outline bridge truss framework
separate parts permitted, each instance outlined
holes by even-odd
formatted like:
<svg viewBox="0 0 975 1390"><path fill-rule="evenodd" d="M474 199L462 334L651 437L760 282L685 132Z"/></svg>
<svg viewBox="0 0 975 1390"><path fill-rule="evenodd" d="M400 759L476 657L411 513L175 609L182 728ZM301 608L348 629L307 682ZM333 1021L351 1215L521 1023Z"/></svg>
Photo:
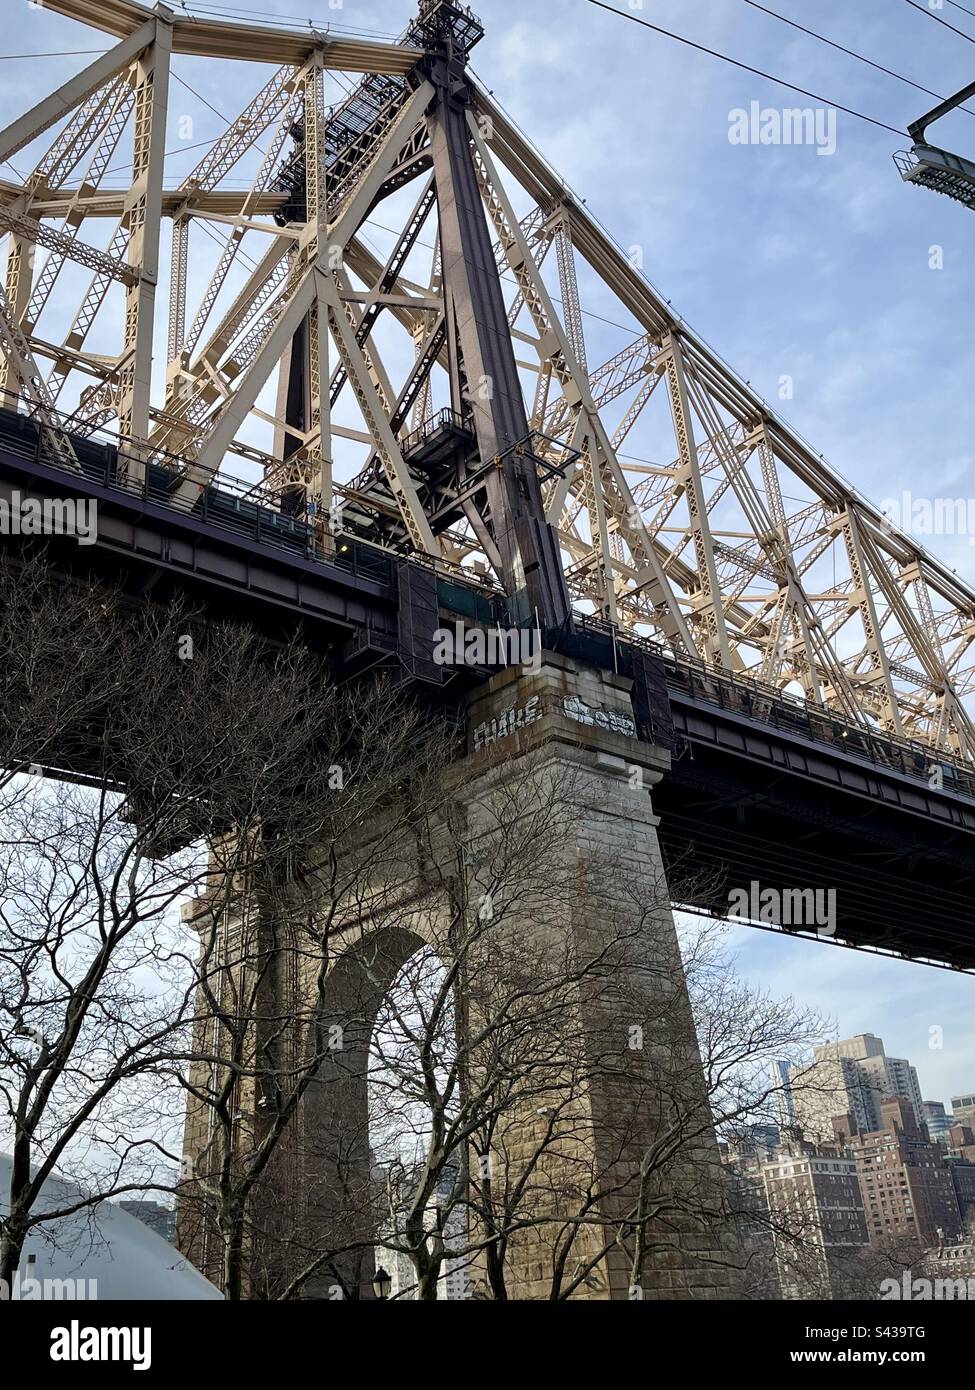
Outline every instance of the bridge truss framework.
<svg viewBox="0 0 975 1390"><path fill-rule="evenodd" d="M117 429L134 486L142 469L175 456L181 461L173 497L190 507L231 456L260 471L254 492L284 509L312 512L326 551L343 528L367 541L481 573L521 600L515 617L560 623L571 606L664 643L674 652L830 707L843 719L969 761L975 758L975 728L968 706L975 679L975 593L841 479L675 315L467 69L466 55L483 31L466 7L428 0L400 43L378 44L335 35L211 21L123 0L45 0L45 8L111 35L115 46L0 133L0 159L32 165L22 182L0 182L0 230L8 251L0 309L0 388L47 427L53 456L66 469L79 466L56 419L69 410L74 434ZM261 65L269 75L178 186L165 180L173 59L184 55ZM596 367L589 363L583 288L633 324L628 343ZM395 228L391 251L378 256L363 230L377 212ZM167 221L171 223L165 374L152 372L162 333ZM628 450L641 435L654 439L660 463L635 460ZM336 105L325 102L331 73L353 87ZM220 250L202 279L195 267L216 236Z"/></svg>

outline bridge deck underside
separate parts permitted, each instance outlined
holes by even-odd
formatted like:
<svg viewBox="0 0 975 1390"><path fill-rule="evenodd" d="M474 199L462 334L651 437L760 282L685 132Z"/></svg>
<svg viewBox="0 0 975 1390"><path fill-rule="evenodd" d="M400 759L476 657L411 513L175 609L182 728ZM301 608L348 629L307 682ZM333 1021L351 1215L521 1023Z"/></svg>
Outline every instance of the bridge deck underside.
<svg viewBox="0 0 975 1390"><path fill-rule="evenodd" d="M946 763L944 788L929 785L927 750L865 735L784 705L776 712L765 695L740 689L728 678L644 655L657 669L667 729L640 729L643 737L674 746L673 769L653 794L675 895L695 907L726 913L732 889L836 891L835 938L961 969L975 968L975 780L963 767ZM247 621L282 639L296 631L335 655L338 670L352 676L372 665L388 665L424 700L454 712L465 691L489 672L437 667L431 660L433 627L459 619L482 628L506 621L503 600L353 541L333 562L307 553L298 535L262 531L256 507L227 515L186 510L111 485L111 459L93 460L87 472L68 475L47 460L34 423L0 411L0 499L22 496L89 498L99 503L97 539L86 547L67 537L43 540L57 568L115 580L136 597L186 593L209 614ZM585 628L546 637L546 641L584 664L635 674L635 649ZM5 546L31 544L11 537Z"/></svg>
<svg viewBox="0 0 975 1390"><path fill-rule="evenodd" d="M824 933L837 941L967 970L975 969L975 857L971 832L879 802L877 798L824 785L785 769L778 769L698 743L688 743L654 794L664 857L676 896L689 881L686 906L725 914L733 890L741 890L755 903L752 887L775 890L780 902L789 891L808 890L824 895L835 892L835 918ZM814 922L757 924L816 934Z"/></svg>

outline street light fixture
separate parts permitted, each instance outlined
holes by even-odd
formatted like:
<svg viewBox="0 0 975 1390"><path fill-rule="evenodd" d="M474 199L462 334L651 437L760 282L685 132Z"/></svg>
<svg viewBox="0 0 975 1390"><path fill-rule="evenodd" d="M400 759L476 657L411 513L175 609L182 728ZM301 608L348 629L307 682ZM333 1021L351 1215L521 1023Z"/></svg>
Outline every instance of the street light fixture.
<svg viewBox="0 0 975 1390"><path fill-rule="evenodd" d="M372 1286L376 1299L380 1301L387 1301L391 1290L392 1280L390 1274L380 1265L376 1271L372 1282Z"/></svg>

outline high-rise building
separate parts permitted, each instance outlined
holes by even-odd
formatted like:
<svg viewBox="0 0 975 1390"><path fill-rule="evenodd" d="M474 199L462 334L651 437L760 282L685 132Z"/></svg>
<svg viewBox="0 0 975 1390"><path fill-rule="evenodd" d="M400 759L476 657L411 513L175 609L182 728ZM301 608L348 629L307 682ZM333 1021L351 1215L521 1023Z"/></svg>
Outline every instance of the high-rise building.
<svg viewBox="0 0 975 1390"><path fill-rule="evenodd" d="M953 1127L952 1138L968 1139L968 1144L962 1143L950 1149L945 1160L953 1179L963 1227L967 1233L975 1237L975 1137L966 1126Z"/></svg>
<svg viewBox="0 0 975 1390"><path fill-rule="evenodd" d="M880 1102L882 1122L877 1130L849 1135L845 1151L855 1160L863 1197L869 1236L874 1242L912 1236L927 1248L961 1237L963 1223L953 1176L942 1149L929 1141L925 1130L918 1125L912 1105L904 1098L894 1097Z"/></svg>
<svg viewBox="0 0 975 1390"><path fill-rule="evenodd" d="M975 1131L975 1094L955 1096L951 1099L953 1115L953 1123L967 1126Z"/></svg>
<svg viewBox="0 0 975 1390"><path fill-rule="evenodd" d="M910 1104L917 1125L924 1123L922 1096L916 1070L907 1060L887 1056L881 1039L872 1034L860 1034L848 1039L824 1044L815 1048L813 1062L789 1068L789 1087L798 1122L806 1136L823 1143L833 1141L833 1116L851 1115L856 1129L872 1132L881 1128L881 1105L888 1098L901 1097Z"/></svg>
<svg viewBox="0 0 975 1390"><path fill-rule="evenodd" d="M173 1243L175 1237L176 1217L175 1208L167 1207L155 1200L119 1200L118 1206L154 1231L169 1243Z"/></svg>
<svg viewBox="0 0 975 1390"><path fill-rule="evenodd" d="M942 1102L923 1101L922 1106L922 1115L932 1142L942 1142L947 1140L952 1124L952 1120Z"/></svg>
<svg viewBox="0 0 975 1390"><path fill-rule="evenodd" d="M451 1205L444 1220L442 1213L453 1188L456 1170L448 1169L442 1177L437 1192L426 1213L426 1228L431 1231L440 1226L446 1252L438 1281L438 1300L465 1299L471 1297L472 1283L469 1259L452 1254L466 1244L466 1209L460 1204ZM391 1193L397 1209L381 1232L381 1248L378 1258L392 1278L390 1298L409 1301L417 1298L415 1269L406 1251L382 1244L382 1239L396 1239L398 1246L405 1243L402 1228L402 1215L411 1192L410 1175L405 1168L396 1168L386 1190Z"/></svg>
<svg viewBox="0 0 975 1390"><path fill-rule="evenodd" d="M765 1123L753 1123L736 1130L730 1131L724 1141L729 1159L736 1160L754 1158L764 1161L771 1157L780 1144L780 1130L777 1125Z"/></svg>
<svg viewBox="0 0 975 1390"><path fill-rule="evenodd" d="M786 1060L778 1059L772 1063L772 1079L776 1094L780 1128L792 1128L798 1125L798 1120L790 1085L790 1063Z"/></svg>
<svg viewBox="0 0 975 1390"><path fill-rule="evenodd" d="M952 1158L975 1162L975 1132L966 1124L955 1123L950 1127L946 1141L947 1154Z"/></svg>
<svg viewBox="0 0 975 1390"><path fill-rule="evenodd" d="M763 1178L769 1210L776 1222L776 1254L783 1296L788 1299L836 1296L838 1284L851 1257L869 1241L856 1161L834 1146L818 1145L792 1138L787 1140L772 1159L763 1166ZM795 1243L789 1239L790 1233L799 1237Z"/></svg>
<svg viewBox="0 0 975 1390"><path fill-rule="evenodd" d="M416 1278L413 1265L409 1257L405 1252L385 1247L381 1249L379 1261L389 1274L391 1281L389 1296L391 1300L406 1301L416 1300Z"/></svg>
<svg viewBox="0 0 975 1390"><path fill-rule="evenodd" d="M778 1300L782 1297L773 1232L762 1170L769 1156L764 1147L743 1153L725 1143L719 1143L728 1219L734 1230L743 1277L740 1296L763 1301Z"/></svg>
<svg viewBox="0 0 975 1390"><path fill-rule="evenodd" d="M811 1140L827 1143L833 1136L833 1118L837 1115L850 1115L856 1128L868 1130L874 1127L872 1094L853 1059L826 1053L822 1048L815 1048L815 1059L812 1063L790 1067L790 1089L799 1127Z"/></svg>

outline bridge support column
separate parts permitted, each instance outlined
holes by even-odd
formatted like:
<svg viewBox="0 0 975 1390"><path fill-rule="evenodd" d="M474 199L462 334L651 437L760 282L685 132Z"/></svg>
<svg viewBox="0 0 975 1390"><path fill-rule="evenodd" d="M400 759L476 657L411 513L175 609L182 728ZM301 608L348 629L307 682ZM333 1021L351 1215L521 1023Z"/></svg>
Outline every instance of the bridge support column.
<svg viewBox="0 0 975 1390"><path fill-rule="evenodd" d="M517 926L561 962L566 946L579 968L579 991L562 1024L585 1039L587 1056L581 1071L568 1082L575 1094L552 1103L565 1118L565 1137L541 1152L540 1135L549 1120L535 1098L524 1120L523 1144L510 1146L504 1162L539 1164L551 1202L553 1220L511 1244L508 1283L512 1297L550 1297L554 1242L560 1223L585 1210L578 1197L586 1175L602 1197L592 1203L564 1271L563 1287L621 1230L627 1239L609 1249L572 1297L608 1299L733 1297L727 1269L730 1247L720 1225L721 1171L650 793L669 767L669 753L637 740L628 680L546 653L537 671L509 668L470 700L467 762L459 798L467 813L472 862L490 858L490 803L499 789L530 777L535 795L545 798L547 786L569 789L575 813L566 819L561 854L561 881L551 883L552 902L541 923L528 917ZM592 961L609 962L609 971L586 978ZM577 1067L579 1050L569 1046L566 1053Z"/></svg>

